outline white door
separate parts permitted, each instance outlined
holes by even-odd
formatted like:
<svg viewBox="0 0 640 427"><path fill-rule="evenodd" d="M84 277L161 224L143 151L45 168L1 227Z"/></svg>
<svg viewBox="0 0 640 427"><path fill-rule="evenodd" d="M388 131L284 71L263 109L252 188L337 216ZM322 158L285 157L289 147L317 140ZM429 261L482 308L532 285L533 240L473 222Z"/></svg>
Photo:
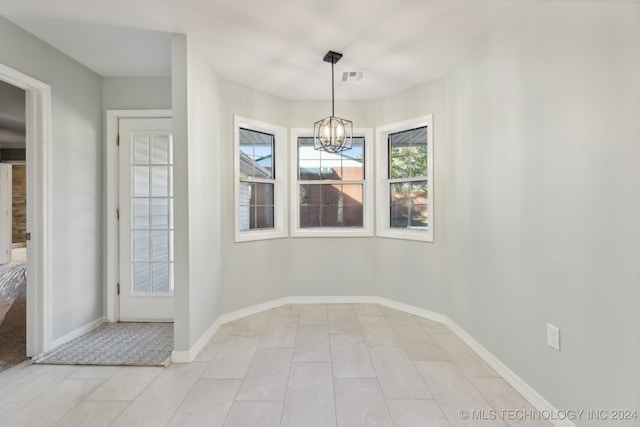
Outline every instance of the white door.
<svg viewBox="0 0 640 427"><path fill-rule="evenodd" d="M12 166L9 164L4 164L0 163L0 264L5 264L11 262L12 246Z"/></svg>
<svg viewBox="0 0 640 427"><path fill-rule="evenodd" d="M174 305L173 196L172 119L119 119L119 232L120 296L119 301L121 321L172 321L174 316Z"/></svg>

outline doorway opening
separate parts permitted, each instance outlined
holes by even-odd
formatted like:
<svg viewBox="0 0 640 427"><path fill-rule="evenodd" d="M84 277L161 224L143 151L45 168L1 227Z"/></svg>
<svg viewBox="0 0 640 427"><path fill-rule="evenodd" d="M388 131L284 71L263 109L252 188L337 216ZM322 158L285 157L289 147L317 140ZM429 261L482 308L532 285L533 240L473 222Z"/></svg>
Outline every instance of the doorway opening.
<svg viewBox="0 0 640 427"><path fill-rule="evenodd" d="M26 91L0 80L0 372L26 360L26 265L27 261L26 242Z"/></svg>
<svg viewBox="0 0 640 427"><path fill-rule="evenodd" d="M24 280L28 279L24 287L23 308L25 313L23 326L25 338L24 356L29 357L45 352L51 348L52 340L52 306L51 287L52 253L51 225L52 221L51 130L51 87L44 83L19 71L0 64L0 82L5 90L12 91L23 100L21 107L23 118L16 120L9 112L4 116L3 127L16 136L16 121L21 122L24 128L23 147L8 147L3 142L3 148L8 148L2 154L6 171L9 164L11 175L16 175L16 184L20 184L16 191L16 196L25 200L15 202L22 205L20 217L16 217L15 243L13 226L9 240L11 255L17 264L24 263ZM10 200L13 223L13 196ZM13 193L13 181L9 187Z"/></svg>

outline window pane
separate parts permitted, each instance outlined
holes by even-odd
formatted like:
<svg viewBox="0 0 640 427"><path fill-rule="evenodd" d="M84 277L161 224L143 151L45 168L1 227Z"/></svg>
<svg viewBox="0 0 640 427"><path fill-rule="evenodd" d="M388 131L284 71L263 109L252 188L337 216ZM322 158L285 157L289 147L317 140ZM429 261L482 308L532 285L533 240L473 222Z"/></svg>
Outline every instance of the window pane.
<svg viewBox="0 0 640 427"><path fill-rule="evenodd" d="M348 227L363 227L363 205L354 205L352 206L344 206L343 211L343 226Z"/></svg>
<svg viewBox="0 0 640 427"><path fill-rule="evenodd" d="M240 173L242 177L269 179L273 179L274 177L273 153L274 155L274 136L266 133L239 128L240 152Z"/></svg>
<svg viewBox="0 0 640 427"><path fill-rule="evenodd" d="M246 182L241 182L239 188L239 222L241 231L246 231L250 229L250 208L251 188L251 184Z"/></svg>
<svg viewBox="0 0 640 427"><path fill-rule="evenodd" d="M240 214L240 230L245 231L252 229L274 228L274 184L260 183L250 183L242 182L240 188L240 204L239 208Z"/></svg>
<svg viewBox="0 0 640 427"><path fill-rule="evenodd" d="M320 220L319 216L321 207L316 205L304 205L300 206L299 217L299 227L304 228L315 227L320 226Z"/></svg>
<svg viewBox="0 0 640 427"><path fill-rule="evenodd" d="M411 194L412 204L427 204L427 181L415 181L411 183Z"/></svg>
<svg viewBox="0 0 640 427"><path fill-rule="evenodd" d="M256 183L252 183L250 187L250 205L274 205L274 190L273 192L274 184Z"/></svg>
<svg viewBox="0 0 640 427"><path fill-rule="evenodd" d="M352 148L338 153L331 153L321 150L314 150L313 137L302 137L298 139L298 176L300 180L360 180L364 179L364 137L358 137L352 139Z"/></svg>
<svg viewBox="0 0 640 427"><path fill-rule="evenodd" d="M428 154L427 145L425 144L421 146L414 146L411 151L412 159L411 163L412 167L411 172L412 176L427 176L428 168Z"/></svg>
<svg viewBox="0 0 640 427"><path fill-rule="evenodd" d="M362 203L363 193L363 184L355 184L335 185L329 184L305 184L300 186L300 206L299 211L301 228L320 227L363 227L363 207Z"/></svg>
<svg viewBox="0 0 640 427"><path fill-rule="evenodd" d="M428 211L426 204L417 204L411 206L410 227L422 227L426 228L428 224L428 219L427 215Z"/></svg>
<svg viewBox="0 0 640 427"><path fill-rule="evenodd" d="M408 225L408 220L410 208L410 195L411 183L396 183L390 184L390 226L393 227L406 228Z"/></svg>
<svg viewBox="0 0 640 427"><path fill-rule="evenodd" d="M427 228L428 222L427 187L427 181L413 181L415 182L394 183L390 185L390 226L394 228L421 227Z"/></svg>
<svg viewBox="0 0 640 427"><path fill-rule="evenodd" d="M389 176L391 179L398 178L407 178L417 176L426 176L428 169L428 155L427 126L419 128L390 134L388 139L389 147Z"/></svg>
<svg viewBox="0 0 640 427"><path fill-rule="evenodd" d="M410 208L409 205L396 203L391 205L390 212L390 227L395 228L407 228L408 224L408 213Z"/></svg>
<svg viewBox="0 0 640 427"><path fill-rule="evenodd" d="M273 206L256 206L255 209L252 209L252 213L254 213L254 218L252 218L252 223L256 223L254 228L260 229L269 228L274 228L274 211Z"/></svg>

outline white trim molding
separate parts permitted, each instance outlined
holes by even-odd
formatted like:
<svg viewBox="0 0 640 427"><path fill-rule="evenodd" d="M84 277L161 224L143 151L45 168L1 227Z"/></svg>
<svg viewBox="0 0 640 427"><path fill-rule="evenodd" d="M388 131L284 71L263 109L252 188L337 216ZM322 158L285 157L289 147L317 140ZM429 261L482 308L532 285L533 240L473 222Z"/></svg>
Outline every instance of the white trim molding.
<svg viewBox="0 0 640 427"><path fill-rule="evenodd" d="M120 118L172 118L172 110L157 109L159 110L107 110L106 115L105 167L106 175L104 192L106 210L105 219L106 226L104 231L106 244L104 296L106 304L106 316L109 322L115 322L119 320L119 302L116 288L119 281L119 235L118 219L117 217L119 186L118 169L118 149L117 142Z"/></svg>
<svg viewBox="0 0 640 427"><path fill-rule="evenodd" d="M288 237L288 230L287 199L286 195L287 169L286 165L288 141L286 128L239 116L234 114L234 212L235 242L240 242ZM274 189L274 228L241 230L240 219L241 214L240 203L241 196L240 145L240 128L262 133L273 135L274 141L272 164L275 167L273 171L273 179L264 181L273 184Z"/></svg>
<svg viewBox="0 0 640 427"><path fill-rule="evenodd" d="M101 317L92 322L89 323L59 338L52 342L52 349L53 349L67 343L74 339L94 330L108 322L106 317Z"/></svg>
<svg viewBox="0 0 640 427"><path fill-rule="evenodd" d="M288 304L339 304L362 303L376 304L401 311L444 324L507 382L539 411L546 411L557 414L558 410L484 347L446 315L424 309L377 296L289 296L270 301L225 314L219 317L209 329L189 351L173 351L172 358L173 363L191 363L217 331L221 325L248 316ZM576 427L574 423L567 419L550 420L557 427Z"/></svg>
<svg viewBox="0 0 640 427"><path fill-rule="evenodd" d="M32 237L27 247L27 267L30 277L30 282L36 285L27 287L27 318L26 347L27 355L32 356L50 350L52 343L52 186L52 125L51 86L11 68L0 63L0 79L26 91L26 144L27 176L27 230Z"/></svg>
<svg viewBox="0 0 640 427"><path fill-rule="evenodd" d="M313 137L313 128L291 128L290 133L290 201L291 237L372 237L374 233L374 172L374 141L372 128L357 128L353 130L353 137L364 137L364 178L360 181L363 185L363 227L323 227L301 228L299 224L299 201L300 195L298 175L298 137ZM314 181L314 184L322 184L324 181ZM329 183L339 183L334 180Z"/></svg>
<svg viewBox="0 0 640 427"><path fill-rule="evenodd" d="M200 338L190 350L186 351L173 351L172 356L172 362L177 363L191 363L223 324L231 322L242 318L278 307L289 303L289 299L285 297L280 299L274 300L225 314L219 317L213 324Z"/></svg>
<svg viewBox="0 0 640 427"><path fill-rule="evenodd" d="M434 161L433 114L423 116L383 126L376 127L376 146L377 168L376 182L377 186L376 235L382 237L429 242L434 242ZM390 222L390 184L400 181L405 181L409 180L392 180L389 176L389 151L388 138L390 134L416 129L427 126L427 176L418 178L427 181L427 203L428 221L426 230L411 227L401 228L391 227Z"/></svg>

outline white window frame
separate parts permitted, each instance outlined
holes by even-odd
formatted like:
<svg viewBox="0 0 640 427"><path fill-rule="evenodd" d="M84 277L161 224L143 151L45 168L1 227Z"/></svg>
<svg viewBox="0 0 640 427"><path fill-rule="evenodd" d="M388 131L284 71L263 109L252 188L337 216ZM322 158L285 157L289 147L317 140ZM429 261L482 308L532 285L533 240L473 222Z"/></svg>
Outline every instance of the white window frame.
<svg viewBox="0 0 640 427"><path fill-rule="evenodd" d="M376 232L377 236L382 237L429 242L434 242L434 183L433 179L434 161L433 114L423 116L383 126L376 128L377 185L377 209L376 213L377 221ZM428 154L427 189L428 229L424 230L407 228L391 228L390 223L390 184L397 181L389 178L389 155L388 138L391 134L418 128L427 126Z"/></svg>
<svg viewBox="0 0 640 427"><path fill-rule="evenodd" d="M374 149L373 128L358 128L353 130L353 137L365 137L364 152L364 162L363 199L363 227L325 227L299 228L299 199L298 162L298 137L313 137L313 128L291 128L290 133L291 148L290 153L291 177L290 197L291 221L291 237L374 237L374 224L373 220L374 202L374 178L373 174L374 168Z"/></svg>
<svg viewBox="0 0 640 427"><path fill-rule="evenodd" d="M234 115L234 206L235 242L241 242L281 238L288 237L287 223L286 194L287 170L286 164L287 154L287 132L286 128L236 115ZM274 156L273 161L275 166L274 173L275 177L274 184L274 228L240 231L240 192L241 188L240 173L240 141L239 134L240 128L271 134L274 136Z"/></svg>

